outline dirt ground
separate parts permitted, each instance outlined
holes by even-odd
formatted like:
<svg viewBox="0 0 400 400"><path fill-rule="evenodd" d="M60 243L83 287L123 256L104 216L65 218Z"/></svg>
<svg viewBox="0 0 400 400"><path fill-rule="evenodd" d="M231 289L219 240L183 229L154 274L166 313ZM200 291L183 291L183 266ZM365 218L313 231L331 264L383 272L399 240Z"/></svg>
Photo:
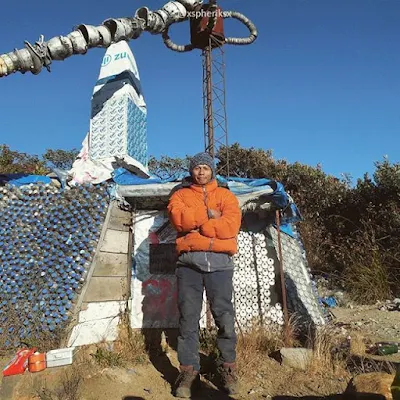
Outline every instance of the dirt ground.
<svg viewBox="0 0 400 400"><path fill-rule="evenodd" d="M2 400L129 400L139 399L148 400L165 400L176 399L171 393L171 384L178 373L177 367L176 354L172 353L168 356L168 360L161 358L152 363L137 366L128 369L116 368L100 368L79 366L49 369L43 372L35 374L25 373L22 377L8 378L3 378L4 389ZM343 392L347 383L344 378L330 377L323 378L316 376L311 378L304 372L297 372L287 367L282 366L272 359L258 359L251 378L247 376L242 382L241 393L235 397L231 397L221 392L213 382L213 379L209 380L202 376L201 387L191 399L216 399L220 400L231 399L273 399L280 395L291 396L286 398L295 398L306 395L328 395ZM74 386L74 369L83 379L76 397L67 398L61 385ZM43 393L43 388L48 388L54 393L59 391L58 395ZM42 394L38 395L41 389Z"/></svg>
<svg viewBox="0 0 400 400"><path fill-rule="evenodd" d="M3 378L0 388L0 399L5 400L131 400L137 399L154 400L174 399L171 393L171 386L178 373L176 352L171 349L166 353L151 357L151 361L129 368L112 367L102 368L94 363L90 358L79 354L73 366L61 368L54 368L35 374L26 373L20 376ZM297 371L283 365L266 355L255 354L253 358L246 358L246 365L240 365L241 393L234 399L274 399L278 400L299 398L320 399L334 399L336 395L343 393L349 380L349 376L332 373L313 371L313 373ZM334 322L337 330L343 335L352 335L356 332L371 341L400 341L400 311L382 311L374 307L335 308L331 310L336 318ZM205 357L205 372L200 389L192 399L232 399L217 388L215 379ZM400 363L400 353L382 359ZM13 355L0 358L0 368L4 367ZM77 393L64 393L72 390L77 387Z"/></svg>
<svg viewBox="0 0 400 400"><path fill-rule="evenodd" d="M373 341L396 341L400 342L400 311L392 311L380 310L378 305L374 305L372 306L359 306L352 308L341 308L341 307L330 309L336 318L336 322L343 325L344 328L358 331L369 338Z"/></svg>
<svg viewBox="0 0 400 400"><path fill-rule="evenodd" d="M351 308L346 308L340 307L331 309L332 313L335 317L335 325L340 328L343 334L351 336L356 333L365 338L367 343L372 345L378 342L393 342L400 343L400 311L388 311L377 305L371 306L358 306ZM390 362L400 363L400 352L386 357L373 357L376 359L386 360Z"/></svg>

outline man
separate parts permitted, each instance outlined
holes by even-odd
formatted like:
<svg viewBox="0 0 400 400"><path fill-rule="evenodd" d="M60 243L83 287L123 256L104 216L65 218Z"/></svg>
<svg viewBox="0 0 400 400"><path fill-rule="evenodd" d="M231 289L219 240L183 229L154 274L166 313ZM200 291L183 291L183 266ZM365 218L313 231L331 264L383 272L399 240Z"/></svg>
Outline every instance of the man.
<svg viewBox="0 0 400 400"><path fill-rule="evenodd" d="M207 153L200 153L192 157L189 168L191 176L171 197L168 207L170 219L177 231L176 249L179 255L176 272L178 288L178 305L180 316L179 322L178 355L181 372L176 383L175 397L190 398L193 385L199 382L200 359L199 354L199 323L202 306L204 287L218 330L217 344L221 354L218 367L224 389L231 395L237 392L236 364L236 336L234 324L235 320L232 298L232 290L233 264L231 256L237 252L237 243L236 238L241 225L241 212L238 201L228 188L218 187L215 175L215 169L212 157Z"/></svg>

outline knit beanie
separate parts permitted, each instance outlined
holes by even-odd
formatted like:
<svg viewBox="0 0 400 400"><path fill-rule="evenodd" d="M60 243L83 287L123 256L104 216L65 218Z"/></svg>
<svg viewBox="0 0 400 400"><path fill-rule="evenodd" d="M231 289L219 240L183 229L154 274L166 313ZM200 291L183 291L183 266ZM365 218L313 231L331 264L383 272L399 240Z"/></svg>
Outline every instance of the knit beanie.
<svg viewBox="0 0 400 400"><path fill-rule="evenodd" d="M206 152L202 152L195 155L191 158L189 166L189 171L192 176L193 169L197 166L200 165L206 165L210 167L212 171L212 176L214 179L215 175L215 168L214 161L210 154Z"/></svg>

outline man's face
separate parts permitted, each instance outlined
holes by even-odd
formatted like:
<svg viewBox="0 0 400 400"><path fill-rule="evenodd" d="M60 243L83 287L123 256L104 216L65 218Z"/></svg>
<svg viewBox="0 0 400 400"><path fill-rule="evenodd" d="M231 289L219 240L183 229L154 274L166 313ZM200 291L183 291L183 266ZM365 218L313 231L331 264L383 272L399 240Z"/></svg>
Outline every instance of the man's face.
<svg viewBox="0 0 400 400"><path fill-rule="evenodd" d="M193 169L192 176L194 183L200 185L204 185L210 182L212 178L212 172L211 168L207 165L198 165Z"/></svg>

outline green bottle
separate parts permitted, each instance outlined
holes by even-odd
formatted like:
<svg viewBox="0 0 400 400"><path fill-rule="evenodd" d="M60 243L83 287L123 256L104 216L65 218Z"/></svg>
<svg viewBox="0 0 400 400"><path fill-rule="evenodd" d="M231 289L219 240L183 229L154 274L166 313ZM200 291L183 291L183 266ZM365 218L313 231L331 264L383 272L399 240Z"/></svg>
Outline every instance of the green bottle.
<svg viewBox="0 0 400 400"><path fill-rule="evenodd" d="M399 349L398 345L396 343L392 343L390 344L378 344L378 349L377 347L378 353L378 354L382 356L398 353Z"/></svg>

